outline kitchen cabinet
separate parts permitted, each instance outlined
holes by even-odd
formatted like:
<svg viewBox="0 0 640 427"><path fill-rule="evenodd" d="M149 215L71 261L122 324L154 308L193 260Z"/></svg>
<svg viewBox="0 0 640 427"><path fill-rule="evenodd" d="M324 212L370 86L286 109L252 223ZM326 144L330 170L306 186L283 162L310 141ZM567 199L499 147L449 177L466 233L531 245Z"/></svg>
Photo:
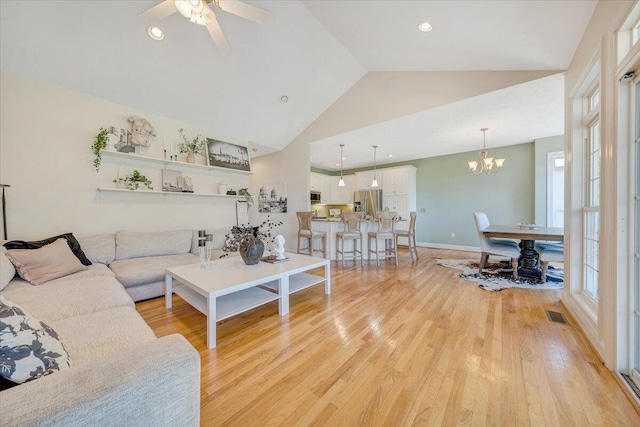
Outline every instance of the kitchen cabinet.
<svg viewBox="0 0 640 427"><path fill-rule="evenodd" d="M311 172L310 175L310 187L311 191L321 191L322 181L322 174Z"/></svg>
<svg viewBox="0 0 640 427"><path fill-rule="evenodd" d="M409 192L410 171L408 167L402 167L400 168L382 169L383 185L383 194L391 195L394 194L408 194Z"/></svg>
<svg viewBox="0 0 640 427"><path fill-rule="evenodd" d="M351 174L352 175L345 175L343 176L345 183L345 187L341 187L341 200L342 204L353 204L353 198L356 185L356 179L355 175ZM338 179L339 182L339 176Z"/></svg>
<svg viewBox="0 0 640 427"><path fill-rule="evenodd" d="M397 195L385 196L383 192L383 208L386 210L393 211L397 212L398 216L404 219L409 217L410 208L411 204L408 195Z"/></svg>
<svg viewBox="0 0 640 427"><path fill-rule="evenodd" d="M356 179L356 190L369 190L375 187L371 186L373 180L374 174L374 170L369 170L355 173ZM382 175L379 169L375 173L379 186L380 189L382 185Z"/></svg>

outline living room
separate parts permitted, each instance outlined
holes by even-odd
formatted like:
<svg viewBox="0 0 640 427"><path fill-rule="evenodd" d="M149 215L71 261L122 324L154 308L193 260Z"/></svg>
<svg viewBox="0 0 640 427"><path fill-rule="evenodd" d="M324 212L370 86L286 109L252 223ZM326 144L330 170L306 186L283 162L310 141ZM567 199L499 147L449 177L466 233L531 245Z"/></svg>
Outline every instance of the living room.
<svg viewBox="0 0 640 427"><path fill-rule="evenodd" d="M565 289L553 303L573 318L576 331L566 335L586 342L587 359L613 373L603 383L616 387L617 373L632 370L631 362L624 362L621 321L612 314L627 296L632 282L632 256L625 257L627 236L612 238L619 225L613 205L620 208L622 184L632 172L620 164L630 156L614 143L614 77L618 75L613 44L636 2L594 2L566 20L582 20L580 32L569 34L575 41L562 66L514 69L488 65L484 68L449 68L413 69L414 91L406 90L407 69L384 70L363 65L336 35L338 30L326 24L326 10L309 2L247 2L271 11L276 21L264 26L218 13L220 25L228 39L230 54L222 57L206 30L184 21L177 13L166 20L166 39L158 43L147 36L145 25L134 18L158 1L111 5L106 2L28 2L29 6L2 1L0 183L12 185L6 188L8 239L35 240L68 232L81 236L129 230L148 232L168 230L228 229L237 223L237 198L164 195L95 190L115 186L112 181L136 169L147 175L159 191L162 168L105 155L98 173L92 163L91 144L101 127L130 128L127 117L142 117L152 124L157 136L150 138L150 146L137 148L139 154L161 159L174 155L182 128L190 140L198 134L247 147L251 156L251 174L176 166L193 179L194 190L215 194L221 182L234 190L247 187L254 196L265 182L286 182L288 212L270 215L284 222L277 231L285 237L287 251L296 252L297 211L309 211L309 144L375 124L477 96L564 73L565 111L590 72L595 52L601 52L603 145L610 144L610 154L602 158L601 245L601 294L598 304L582 303L577 290L580 275L582 222L580 211L582 165L570 156L576 151L571 117L565 117L560 132L536 135L515 145L498 141L499 128L492 126L486 137L492 150L507 157L504 172L476 178L466 168L466 159L476 156L482 141L478 126L468 125L469 148L456 153L415 159L428 187L419 188L418 206L427 209L419 221L421 252L430 263L413 267L404 259L397 274L404 280L420 282L411 268L438 281L459 279L439 273L432 261L458 246L477 246L471 212L484 209L495 223L538 222L539 196L535 140L562 135L567 164ZM151 308L147 302L137 305L158 336L172 332L181 313L191 319L189 328L178 329L199 351L202 364L202 422L216 423L210 408L220 409L215 401L261 363L275 363L260 350L275 351L274 343L259 340L256 334L279 335L284 353L299 336L289 335L295 326L279 319L272 306L228 321L219 332L227 344L210 351L202 344L204 323L195 320L199 314L178 303L169 314L161 301ZM349 297L365 302L367 281L379 283L377 273L389 283L377 293L376 304L385 304L395 272L335 267L332 276L334 291L329 299L319 288L307 297L292 302L304 320L306 311L349 310ZM311 397L303 394L278 423L312 421L317 414L296 415ZM348 410L335 388L325 411L328 421L333 407L339 415ZM458 92L455 98L428 101L425 95L439 87ZM465 289L458 296L490 306L495 295L476 295ZM449 306L438 292L447 292L440 285L416 295L439 299L443 309ZM348 316L333 326L347 342L351 335ZM212 366L236 357L246 361L246 368L229 365L221 371ZM256 410L273 410L275 402L255 396ZM466 87L460 88L460 74L442 78L442 71L473 75ZM431 387L452 386L445 374L432 378ZM265 218L253 206L247 217L255 225ZM379 324L374 312L350 321ZM331 333L328 324L312 333L318 340ZM354 97L357 93L377 93L378 101ZM249 354L246 346L234 346L255 339L257 348ZM381 104L396 105L396 112L383 114ZM523 304L527 297L520 296L499 302ZM376 424L375 420L344 418L359 424ZM406 107L398 107L398 93L406 94ZM614 420L633 423L633 415L625 414ZM270 420L254 414L248 424ZM424 409L436 404L410 401ZM334 383L339 385L355 373L348 373ZM627 60L622 68L633 70L633 60ZM206 165L204 156L196 156L196 164ZM262 370L259 375L288 375ZM448 166L460 161L459 173ZM362 292L350 294L349 283ZM450 418L431 418L447 425ZM309 358L309 368L321 363ZM532 196L523 198L523 186ZM431 2L424 2L427 17ZM545 297L531 296L541 304ZM305 349L296 348L304 360ZM371 158L371 149L360 156ZM638 49L630 46L630 58ZM452 205L438 206L443 199ZM257 328L245 331L247 323ZM71 18L77 12L83 20ZM338 375L329 369L323 374Z"/></svg>

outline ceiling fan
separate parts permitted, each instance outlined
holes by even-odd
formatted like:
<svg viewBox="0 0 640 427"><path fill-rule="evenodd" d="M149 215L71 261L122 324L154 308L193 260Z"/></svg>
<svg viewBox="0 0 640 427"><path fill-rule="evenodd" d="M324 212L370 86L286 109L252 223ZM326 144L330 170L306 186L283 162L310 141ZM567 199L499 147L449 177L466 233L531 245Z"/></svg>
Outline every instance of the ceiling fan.
<svg viewBox="0 0 640 427"><path fill-rule="evenodd" d="M221 53L226 54L230 51L228 43L217 20L214 10L209 6L212 5L218 9L257 23L264 24L271 22L274 19L271 13L263 9L251 5L238 0L166 0L161 3L139 14L138 19L148 25L155 25L160 21L176 12L179 12L193 23L205 26L218 49Z"/></svg>

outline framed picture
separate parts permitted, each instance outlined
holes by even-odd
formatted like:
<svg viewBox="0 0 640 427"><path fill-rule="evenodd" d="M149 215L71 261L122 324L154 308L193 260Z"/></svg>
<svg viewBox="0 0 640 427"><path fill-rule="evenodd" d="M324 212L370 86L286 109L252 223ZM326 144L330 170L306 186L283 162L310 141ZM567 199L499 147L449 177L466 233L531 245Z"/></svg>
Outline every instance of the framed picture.
<svg viewBox="0 0 640 427"><path fill-rule="evenodd" d="M207 138L208 165L225 168L246 171L251 171L250 159L247 147L213 139Z"/></svg>
<svg viewBox="0 0 640 427"><path fill-rule="evenodd" d="M286 183L282 182L278 182L274 183L267 183L261 186L258 197L258 209L260 213L287 213L288 206L287 197L287 190Z"/></svg>
<svg viewBox="0 0 640 427"><path fill-rule="evenodd" d="M176 171L163 169L162 172L162 190L169 192L182 192L181 180L182 182L182 174L180 171Z"/></svg>

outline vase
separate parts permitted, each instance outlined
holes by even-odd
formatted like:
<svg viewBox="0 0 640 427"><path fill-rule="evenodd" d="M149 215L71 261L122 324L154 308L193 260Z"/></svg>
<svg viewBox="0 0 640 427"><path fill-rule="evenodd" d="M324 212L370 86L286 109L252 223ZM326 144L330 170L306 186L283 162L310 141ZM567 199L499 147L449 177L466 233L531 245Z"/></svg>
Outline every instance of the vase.
<svg viewBox="0 0 640 427"><path fill-rule="evenodd" d="M186 162L189 163L195 163L195 157L194 153L188 153L186 157Z"/></svg>
<svg viewBox="0 0 640 427"><path fill-rule="evenodd" d="M260 260L264 252L264 243L260 239L254 238L255 239L245 240L240 243L239 250L241 256L246 265L253 265L257 264Z"/></svg>
<svg viewBox="0 0 640 427"><path fill-rule="evenodd" d="M217 185L218 190L218 194L226 195L227 193L228 185L224 183L221 183Z"/></svg>

